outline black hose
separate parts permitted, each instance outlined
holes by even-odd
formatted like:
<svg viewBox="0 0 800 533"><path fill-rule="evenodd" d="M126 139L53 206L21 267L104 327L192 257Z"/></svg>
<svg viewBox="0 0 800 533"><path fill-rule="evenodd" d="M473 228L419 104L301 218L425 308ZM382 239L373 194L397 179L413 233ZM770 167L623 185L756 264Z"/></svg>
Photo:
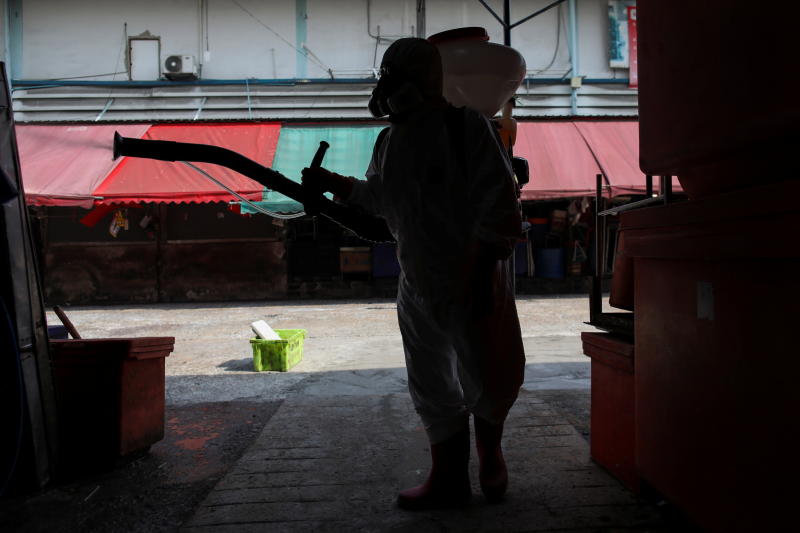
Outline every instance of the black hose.
<svg viewBox="0 0 800 533"><path fill-rule="evenodd" d="M303 186L289 179L280 173L262 165L234 151L212 145L127 138L115 132L113 150L115 159L121 156L139 157L167 161L181 161L204 162L224 166L250 178L267 188L278 192L301 203L308 194ZM393 242L394 239L383 219L321 197L315 200L316 211L353 232L362 239L373 242Z"/></svg>
<svg viewBox="0 0 800 533"><path fill-rule="evenodd" d="M290 180L281 174L269 168L265 167L234 151L211 145L178 142L172 141L147 140L123 137L115 132L114 141L114 158L125 156L154 159L165 161L180 161L203 162L222 165L250 178L269 188L299 201L302 197L303 191L301 185Z"/></svg>

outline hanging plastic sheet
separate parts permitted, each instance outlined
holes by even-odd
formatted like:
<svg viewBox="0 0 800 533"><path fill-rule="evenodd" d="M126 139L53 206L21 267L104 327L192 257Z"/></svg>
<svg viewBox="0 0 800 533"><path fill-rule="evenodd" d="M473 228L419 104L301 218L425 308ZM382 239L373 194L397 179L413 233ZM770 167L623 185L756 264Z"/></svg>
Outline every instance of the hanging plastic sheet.
<svg viewBox="0 0 800 533"><path fill-rule="evenodd" d="M330 145L323 162L325 168L343 175L363 179L369 163L376 138L384 126L367 125L363 126L354 125L342 126L299 125L297 126L282 126L272 169L299 183L302 169L308 167L321 141L327 141ZM263 200L257 204L271 211L286 213L301 211L303 207L300 203L274 191L265 190ZM249 205L241 204L242 213L256 213Z"/></svg>

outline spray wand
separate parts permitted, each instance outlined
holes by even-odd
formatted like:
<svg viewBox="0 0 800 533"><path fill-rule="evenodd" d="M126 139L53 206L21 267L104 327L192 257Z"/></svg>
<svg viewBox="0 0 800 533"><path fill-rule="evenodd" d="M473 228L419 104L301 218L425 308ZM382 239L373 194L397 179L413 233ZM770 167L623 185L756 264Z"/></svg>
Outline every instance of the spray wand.
<svg viewBox="0 0 800 533"><path fill-rule="evenodd" d="M114 159L123 156L144 158L175 162L186 162L194 169L201 170L188 162L201 162L217 164L226 167L250 178L267 188L278 192L301 203L308 203L312 198L315 211L358 235L362 239L373 242L392 242L394 239L383 219L335 202L325 197L318 191L314 191L305 186L295 182L278 172L262 165L232 150L211 145L170 141L136 139L122 136L115 131L113 149ZM322 140L310 166L320 166L329 144ZM202 171L201 173L222 187L220 182ZM228 188L223 186L228 192L233 192ZM244 199L237 194L238 199Z"/></svg>

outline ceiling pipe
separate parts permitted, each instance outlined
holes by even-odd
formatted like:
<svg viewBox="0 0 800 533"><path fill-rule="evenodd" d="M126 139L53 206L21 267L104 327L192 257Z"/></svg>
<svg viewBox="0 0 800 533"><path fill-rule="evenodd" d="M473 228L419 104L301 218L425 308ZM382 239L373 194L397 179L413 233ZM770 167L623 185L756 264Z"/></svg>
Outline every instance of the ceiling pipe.
<svg viewBox="0 0 800 533"><path fill-rule="evenodd" d="M6 61L9 77L12 79L22 75L23 65L22 61L23 55L22 51L23 45L23 4L22 0L6 0L5 5L6 11L4 16L6 55Z"/></svg>
<svg viewBox="0 0 800 533"><path fill-rule="evenodd" d="M426 5L425 0L417 0L416 15L416 36L419 38L426 38Z"/></svg>
<svg viewBox="0 0 800 533"><path fill-rule="evenodd" d="M577 20L577 0L568 0L568 38L571 67L571 112L574 116L578 114L578 90L582 84L582 80L580 75L579 52L578 36L577 29L578 25Z"/></svg>
<svg viewBox="0 0 800 533"><path fill-rule="evenodd" d="M307 41L307 9L306 0L295 0L296 16L296 42L295 47L297 51L296 56L296 69L295 76L298 78L305 78L307 75L307 58L308 52L304 47Z"/></svg>

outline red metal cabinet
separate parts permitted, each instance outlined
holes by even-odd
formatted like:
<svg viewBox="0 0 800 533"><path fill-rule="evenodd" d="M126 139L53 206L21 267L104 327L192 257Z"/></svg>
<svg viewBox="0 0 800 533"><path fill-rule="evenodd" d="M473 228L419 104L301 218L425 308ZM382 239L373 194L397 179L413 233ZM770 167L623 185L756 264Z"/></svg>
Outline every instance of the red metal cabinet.
<svg viewBox="0 0 800 533"><path fill-rule="evenodd" d="M779 531L791 520L798 489L797 445L795 436L800 430L797 413L800 408L800 361L795 322L800 313L800 247L796 238L800 231L799 183L787 183L626 214L621 222L627 227L626 250L634 260L635 326L636 459L638 475L708 531Z"/></svg>

